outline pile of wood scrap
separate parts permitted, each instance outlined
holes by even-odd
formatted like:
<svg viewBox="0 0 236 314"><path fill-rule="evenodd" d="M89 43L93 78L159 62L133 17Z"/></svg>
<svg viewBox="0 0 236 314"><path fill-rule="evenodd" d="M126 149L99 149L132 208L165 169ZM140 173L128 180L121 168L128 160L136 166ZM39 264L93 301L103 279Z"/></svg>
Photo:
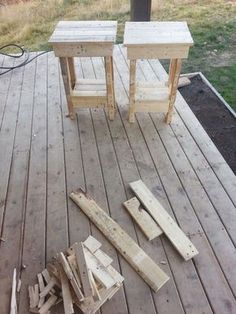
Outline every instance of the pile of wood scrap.
<svg viewBox="0 0 236 314"><path fill-rule="evenodd" d="M77 192L73 192L69 195L72 199L83 211L90 219L100 230L111 243L122 255L126 260L137 272L150 287L156 292L169 280L168 276L137 244L121 227L121 226L112 219L100 206L81 189L80 188Z"/></svg>
<svg viewBox="0 0 236 314"><path fill-rule="evenodd" d="M150 287L156 292L168 281L169 277L135 242L98 204L81 189L70 194L71 199L76 203L89 218L100 230L112 244L123 256L126 260L137 272ZM137 196L123 203L125 207L142 230L149 240L151 240L163 234L168 238L179 253L186 261L194 257L198 252L194 245L184 233L173 219L142 181L138 180L129 184L131 188ZM143 204L144 208L142 208L140 202Z"/></svg>
<svg viewBox="0 0 236 314"><path fill-rule="evenodd" d="M89 236L86 241L79 243L74 243L65 253L61 252L57 254L53 261L47 265L47 268L37 275L38 284L29 287L30 308L30 312L44 314L49 313L50 308L63 300L65 314L69 314L74 313L74 306L77 306L83 313L90 314L94 313L121 288L124 278L111 266L112 260L106 253L101 250L101 243L91 236Z"/></svg>

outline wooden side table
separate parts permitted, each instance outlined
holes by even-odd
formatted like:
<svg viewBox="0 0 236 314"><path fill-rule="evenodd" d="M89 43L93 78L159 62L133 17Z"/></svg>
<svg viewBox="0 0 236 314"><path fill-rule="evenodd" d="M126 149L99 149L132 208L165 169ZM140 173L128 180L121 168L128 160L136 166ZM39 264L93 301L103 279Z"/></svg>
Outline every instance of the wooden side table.
<svg viewBox="0 0 236 314"><path fill-rule="evenodd" d="M114 85L113 64L113 48L116 37L117 25L117 21L60 21L57 25L49 41L53 45L53 49L56 56L59 57L62 75L64 84L68 107L68 116L73 120L75 116L74 107L107 107L110 120L113 120L116 108L115 103ZM76 78L74 63L74 57L104 57L105 61L104 63L105 67L106 81L101 80L77 79Z"/></svg>
<svg viewBox="0 0 236 314"><path fill-rule="evenodd" d="M181 68L182 59L187 58L190 46L194 44L186 22L126 22L125 27L124 40L124 44L127 48L127 57L130 61L130 85L129 94L130 100L129 119L130 123L135 121L134 112L167 112L165 119L166 123L170 123L171 122ZM160 82L156 84L140 83L136 85L136 59L170 59L169 76L168 82Z"/></svg>

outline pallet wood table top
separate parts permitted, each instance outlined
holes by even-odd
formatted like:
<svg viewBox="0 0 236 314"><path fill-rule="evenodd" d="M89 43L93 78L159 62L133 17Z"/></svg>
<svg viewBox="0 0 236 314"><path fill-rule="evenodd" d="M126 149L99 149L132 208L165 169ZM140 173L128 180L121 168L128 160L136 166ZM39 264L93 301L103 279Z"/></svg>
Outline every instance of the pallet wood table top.
<svg viewBox="0 0 236 314"><path fill-rule="evenodd" d="M188 28L187 22L126 22L125 26L124 39L124 45L128 47L133 46L159 45L163 45L167 44L176 45L183 44L181 45L193 46L193 41L192 37Z"/></svg>
<svg viewBox="0 0 236 314"><path fill-rule="evenodd" d="M92 43L90 44L99 43L114 43L116 39L117 23L116 21L60 21L56 26L54 31L52 35L48 41L53 44L58 43L87 43L85 44Z"/></svg>
<svg viewBox="0 0 236 314"><path fill-rule="evenodd" d="M193 46L193 40L187 24L186 22L126 22L125 26L124 39L124 46L127 47L127 53L128 59L153 58L167 59L176 58L187 58L190 46Z"/></svg>

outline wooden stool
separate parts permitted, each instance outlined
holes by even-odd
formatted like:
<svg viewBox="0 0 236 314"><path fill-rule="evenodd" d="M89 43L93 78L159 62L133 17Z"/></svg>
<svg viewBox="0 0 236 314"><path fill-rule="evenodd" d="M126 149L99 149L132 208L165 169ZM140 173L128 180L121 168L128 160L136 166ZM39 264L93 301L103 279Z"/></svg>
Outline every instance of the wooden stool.
<svg viewBox="0 0 236 314"><path fill-rule="evenodd" d="M130 123L135 121L134 112L167 112L165 120L168 124L171 122L181 68L182 59L188 57L189 47L193 45L193 41L186 22L126 22L125 27L124 40L124 44L127 48L127 57L130 61L130 85L129 94L130 100L129 119ZM136 59L170 59L169 76L168 82L161 82L154 84L141 83L136 85Z"/></svg>
<svg viewBox="0 0 236 314"><path fill-rule="evenodd" d="M107 107L110 120L114 120L115 108L114 82L113 67L113 48L116 37L117 25L117 21L60 21L57 25L48 42L52 43L55 55L59 57L62 75L64 84L68 107L68 114L72 120L75 116L74 107L84 107L88 108L95 107ZM105 61L105 67L106 81L100 80L79 79L77 82L74 65L74 57L104 57Z"/></svg>

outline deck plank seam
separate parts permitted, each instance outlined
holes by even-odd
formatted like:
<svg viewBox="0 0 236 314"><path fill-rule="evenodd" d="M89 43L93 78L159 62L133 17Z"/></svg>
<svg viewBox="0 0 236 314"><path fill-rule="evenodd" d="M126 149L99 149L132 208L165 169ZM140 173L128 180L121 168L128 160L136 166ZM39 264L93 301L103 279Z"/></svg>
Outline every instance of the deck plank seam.
<svg viewBox="0 0 236 314"><path fill-rule="evenodd" d="M26 215L28 200L28 196L29 176L30 167L31 153L32 138L33 128L33 118L34 114L35 96L36 76L37 67L38 63L37 58L33 61L34 67L34 79L33 96L30 125L31 125L30 137L28 151L28 155L27 174L27 180L26 185L24 207L24 211L22 214L22 227L20 245L20 250L19 261L18 266L20 270L19 277L21 277L22 271L21 267L23 260L24 239L25 231Z"/></svg>
<svg viewBox="0 0 236 314"><path fill-rule="evenodd" d="M13 138L11 148L12 146L10 157L11 155L10 160L9 171L7 177L7 181L6 186L7 184L6 190L5 197L3 197L4 201L3 211L0 217L0 233L2 237L5 217L5 213L8 196L9 190L9 183L11 174L13 159L13 151L15 143L16 133L17 129L19 112L20 108L22 91L23 86L24 74L25 67L24 67L20 69L16 69L10 72L20 71L19 72L22 78L21 80L20 87L18 103L17 107L15 128ZM1 240L0 242L0 247L1 245ZM10 89L10 84L9 87ZM8 100L9 98L6 99ZM7 100L6 102L7 105Z"/></svg>
<svg viewBox="0 0 236 314"><path fill-rule="evenodd" d="M62 104L63 106L62 94L62 90L63 86L62 85L62 81L60 73L60 67L59 62L57 63L58 67L58 79L59 83L60 107L59 105L61 116L61 127L63 135L63 141L62 139L63 145L63 159L64 169L65 187L65 192L66 198L65 196L67 219L67 232L68 242L69 246L71 244L70 237L70 232L69 227L70 229L69 216L68 198L67 196L71 191L68 192L67 183L67 170L66 166L65 147L64 128L63 114Z"/></svg>

